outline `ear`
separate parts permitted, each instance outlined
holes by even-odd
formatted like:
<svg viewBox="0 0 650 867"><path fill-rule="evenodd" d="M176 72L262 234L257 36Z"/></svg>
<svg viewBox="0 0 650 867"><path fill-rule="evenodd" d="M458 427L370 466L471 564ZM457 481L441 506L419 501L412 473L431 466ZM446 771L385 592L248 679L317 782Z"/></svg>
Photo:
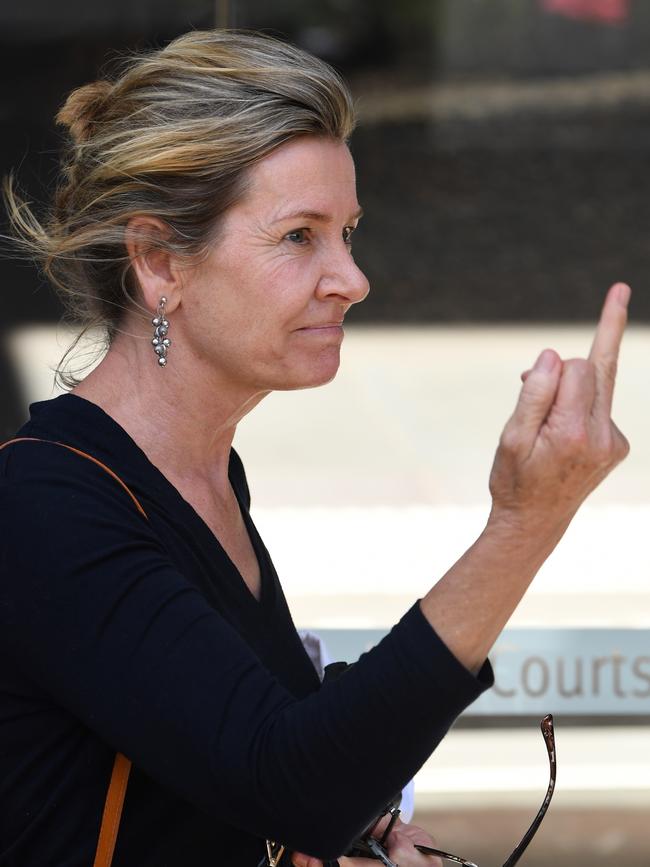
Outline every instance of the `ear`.
<svg viewBox="0 0 650 867"><path fill-rule="evenodd" d="M181 287L180 270L173 255L159 243L170 236L170 229L163 221L153 217L138 216L130 219L125 232L125 245L146 306L151 310L155 310L162 296L167 298L166 310L171 313L180 303Z"/></svg>

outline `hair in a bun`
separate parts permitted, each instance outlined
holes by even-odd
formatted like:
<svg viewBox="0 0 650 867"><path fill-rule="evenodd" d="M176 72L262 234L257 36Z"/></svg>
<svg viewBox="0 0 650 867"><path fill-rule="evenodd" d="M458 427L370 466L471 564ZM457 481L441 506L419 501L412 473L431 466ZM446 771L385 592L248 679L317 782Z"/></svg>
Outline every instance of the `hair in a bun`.
<svg viewBox="0 0 650 867"><path fill-rule="evenodd" d="M71 92L56 117L56 122L60 125L67 127L73 140L77 143L84 143L89 139L92 133L93 125L100 114L112 90L112 84L105 80L100 80L78 88Z"/></svg>

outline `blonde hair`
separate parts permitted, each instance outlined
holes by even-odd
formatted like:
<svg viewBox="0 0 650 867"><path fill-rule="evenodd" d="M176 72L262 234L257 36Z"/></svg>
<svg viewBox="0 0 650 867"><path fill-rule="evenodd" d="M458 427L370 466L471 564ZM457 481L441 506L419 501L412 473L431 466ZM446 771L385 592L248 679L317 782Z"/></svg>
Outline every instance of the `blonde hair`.
<svg viewBox="0 0 650 867"><path fill-rule="evenodd" d="M150 242L192 262L200 259L217 235L220 217L244 195L248 168L290 139L305 135L324 136L347 142L355 124L352 99L345 83L327 63L294 46L260 34L223 30L187 33L160 50L125 60L120 75L83 86L70 93L56 120L69 130L69 143L62 162L62 176L47 217L41 223L16 192L12 175L5 180L4 191L10 220L18 246L37 262L58 291L69 317L83 324L82 331L59 364L55 375L64 386L71 387L81 379L62 370L64 360L90 328L105 328L104 348L110 346L126 310L139 307L129 276L130 263L125 244L124 230L132 217L146 215L161 219L169 229L169 238L152 238Z"/></svg>

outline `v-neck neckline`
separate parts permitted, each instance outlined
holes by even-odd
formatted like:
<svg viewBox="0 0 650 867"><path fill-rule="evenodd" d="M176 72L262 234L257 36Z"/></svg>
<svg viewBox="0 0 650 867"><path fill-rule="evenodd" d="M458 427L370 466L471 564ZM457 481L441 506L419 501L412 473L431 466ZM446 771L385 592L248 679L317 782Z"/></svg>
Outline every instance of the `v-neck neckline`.
<svg viewBox="0 0 650 867"><path fill-rule="evenodd" d="M93 448L97 448L101 453L92 456L105 458L105 463L119 475L121 467L111 465L111 459L123 460L131 471L141 492L153 501L155 492L172 505L180 504L188 516L188 520L194 523L211 545L217 546L223 560L227 565L235 586L248 607L261 613L267 611L273 606L276 596L272 565L246 505L242 500L237 484L233 480L233 462L240 459L231 447L228 469L228 477L236 499L258 563L260 572L260 599L256 598L218 538L203 518L138 444L123 426L101 407L88 399L72 393L66 393L53 399L34 403L30 407L32 421L38 426L41 410L62 408L67 405L88 418L90 431L79 431L80 441L74 441L76 432L64 431L68 444L76 446L91 453ZM103 421L105 427L93 423L92 414ZM134 455L141 466L134 466ZM113 429L106 431L106 425ZM84 432L90 435L84 438Z"/></svg>
<svg viewBox="0 0 650 867"><path fill-rule="evenodd" d="M217 546L231 573L236 587L247 604L251 604L258 610L267 610L272 604L274 596L274 585L268 555L246 506L242 501L236 485L232 478L233 459L231 450L228 472L228 477L257 560L260 572L260 599L256 599L239 570L211 528L195 508L156 466L149 461L152 467L159 475L171 494L180 501L189 514L189 518L199 526L202 532L209 540L209 544ZM149 460L143 451L144 459Z"/></svg>

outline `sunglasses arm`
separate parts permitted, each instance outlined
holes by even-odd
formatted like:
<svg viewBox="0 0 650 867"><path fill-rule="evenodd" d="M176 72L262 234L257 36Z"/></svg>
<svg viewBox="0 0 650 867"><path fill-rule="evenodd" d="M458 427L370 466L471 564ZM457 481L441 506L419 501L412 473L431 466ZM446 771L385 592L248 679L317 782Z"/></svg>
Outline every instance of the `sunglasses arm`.
<svg viewBox="0 0 650 867"><path fill-rule="evenodd" d="M475 863L466 860L459 857L435 848L419 844L414 844L414 848L423 854L434 856L460 864L464 867L479 867Z"/></svg>
<svg viewBox="0 0 650 867"><path fill-rule="evenodd" d="M549 713L541 722L540 726L548 753L550 768L550 782L544 800L534 820L521 841L506 861L502 867L513 867L519 860L537 831L548 809L555 788L556 776L556 755L553 722L553 717Z"/></svg>

